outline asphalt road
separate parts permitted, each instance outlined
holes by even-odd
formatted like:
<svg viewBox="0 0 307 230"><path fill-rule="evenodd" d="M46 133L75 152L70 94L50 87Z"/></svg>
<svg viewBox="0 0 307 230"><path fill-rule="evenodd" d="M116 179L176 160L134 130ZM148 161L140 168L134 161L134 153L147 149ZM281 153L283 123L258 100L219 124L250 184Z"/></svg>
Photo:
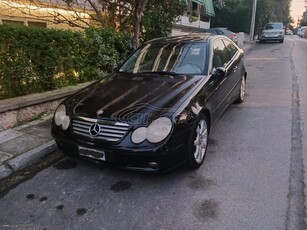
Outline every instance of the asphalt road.
<svg viewBox="0 0 307 230"><path fill-rule="evenodd" d="M0 229L55 229L59 230L74 229L115 229L177 229L201 229L219 230L228 229L257 229L261 230L270 229L306 229L305 175L307 134L304 125L307 114L307 41L294 36L287 36L284 44L274 43L258 44L246 53L246 65L248 72L247 93L246 101L240 105L233 105L223 116L216 126L210 138L210 144L204 165L196 171L177 170L168 174L156 176L139 174L87 163L66 158L32 175L28 179L13 186L10 190L0 194Z"/></svg>

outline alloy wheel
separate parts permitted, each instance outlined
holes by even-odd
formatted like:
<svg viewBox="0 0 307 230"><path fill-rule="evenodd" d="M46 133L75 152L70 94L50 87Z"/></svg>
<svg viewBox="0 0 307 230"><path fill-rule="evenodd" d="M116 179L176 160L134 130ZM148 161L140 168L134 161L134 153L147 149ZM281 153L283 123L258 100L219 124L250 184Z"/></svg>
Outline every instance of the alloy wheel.
<svg viewBox="0 0 307 230"><path fill-rule="evenodd" d="M205 156L206 151L208 143L208 129L206 121L203 119L201 120L200 120L197 126L196 132L196 136L194 142L195 150L194 155L195 161L199 164L202 162Z"/></svg>

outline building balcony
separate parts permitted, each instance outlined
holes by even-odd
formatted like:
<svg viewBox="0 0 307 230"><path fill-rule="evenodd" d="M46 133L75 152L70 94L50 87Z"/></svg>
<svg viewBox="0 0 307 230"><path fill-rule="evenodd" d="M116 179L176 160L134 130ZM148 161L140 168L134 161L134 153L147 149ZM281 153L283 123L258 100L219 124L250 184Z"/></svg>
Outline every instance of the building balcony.
<svg viewBox="0 0 307 230"><path fill-rule="evenodd" d="M206 20L207 21L202 21L199 16L198 18L197 18L186 15L182 15L184 16L180 16L179 20L175 23L176 26L180 26L184 27L205 29L210 28L210 19Z"/></svg>

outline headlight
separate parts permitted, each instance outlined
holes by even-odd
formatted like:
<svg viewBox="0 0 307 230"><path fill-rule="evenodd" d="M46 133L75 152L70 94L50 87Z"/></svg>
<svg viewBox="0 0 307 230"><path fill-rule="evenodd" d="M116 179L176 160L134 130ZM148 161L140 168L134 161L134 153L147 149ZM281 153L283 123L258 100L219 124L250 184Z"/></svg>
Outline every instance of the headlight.
<svg viewBox="0 0 307 230"><path fill-rule="evenodd" d="M54 118L55 124L59 126L62 125L63 121L64 122L66 115L66 108L62 103L57 109L55 112Z"/></svg>
<svg viewBox="0 0 307 230"><path fill-rule="evenodd" d="M56 125L58 126L62 126L63 130L65 130L69 127L70 121L69 115L68 117L66 114L66 108L62 103L57 109L55 112L54 119Z"/></svg>
<svg viewBox="0 0 307 230"><path fill-rule="evenodd" d="M172 126L172 122L169 118L163 117L162 117L153 121L147 128L145 127L141 127L136 129L132 134L131 139L133 143L138 144L142 142L147 139L148 141L152 143L156 143L160 142L166 138L169 134L171 132Z"/></svg>
<svg viewBox="0 0 307 230"><path fill-rule="evenodd" d="M69 116L66 115L66 116L62 124L63 131L64 130L65 130L69 127L70 123L70 119Z"/></svg>
<svg viewBox="0 0 307 230"><path fill-rule="evenodd" d="M170 119L165 117L161 117L153 121L149 126L147 132L147 139L149 142L156 143L160 142L168 136L172 128L172 123Z"/></svg>
<svg viewBox="0 0 307 230"><path fill-rule="evenodd" d="M139 127L141 128L137 128L132 134L132 137L131 138L133 143L138 144L142 142L146 139L146 136L147 128L143 127Z"/></svg>

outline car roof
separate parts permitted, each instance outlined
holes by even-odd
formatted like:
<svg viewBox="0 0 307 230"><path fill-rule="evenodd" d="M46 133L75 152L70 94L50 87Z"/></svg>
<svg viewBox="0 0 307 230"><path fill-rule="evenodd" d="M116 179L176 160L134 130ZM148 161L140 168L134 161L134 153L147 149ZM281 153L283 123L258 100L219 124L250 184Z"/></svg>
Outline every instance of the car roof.
<svg viewBox="0 0 307 230"><path fill-rule="evenodd" d="M175 42L196 42L203 41L208 42L208 41L211 37L216 36L209 33L194 33L196 34L182 35L174 36L159 38L154 39L147 42L145 44L149 43L158 42L164 43L166 42L170 43Z"/></svg>

